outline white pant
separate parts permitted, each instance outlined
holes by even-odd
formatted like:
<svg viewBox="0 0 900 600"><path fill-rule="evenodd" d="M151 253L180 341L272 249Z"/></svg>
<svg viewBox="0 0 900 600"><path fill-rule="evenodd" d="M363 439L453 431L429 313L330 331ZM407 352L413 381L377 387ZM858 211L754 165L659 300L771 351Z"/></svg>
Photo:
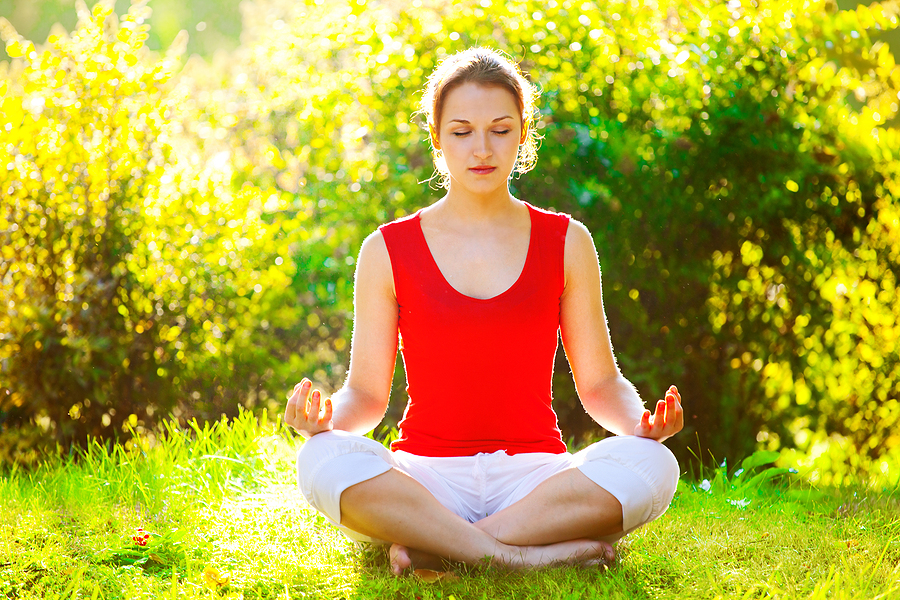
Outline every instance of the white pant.
<svg viewBox="0 0 900 600"><path fill-rule="evenodd" d="M470 522L475 522L520 500L551 476L574 466L617 499L623 507L623 532L605 539L613 542L632 530L657 518L666 511L675 491L679 473L677 461L668 449L657 441L631 436L620 436L604 439L575 454L526 453L510 456L504 451L457 457L424 457L400 451L392 452L378 442L342 431L332 431L315 435L303 444L297 456L298 481L302 494L310 504L353 540L379 542L340 525L340 497L344 490L394 468L411 476L429 490L442 505Z"/></svg>

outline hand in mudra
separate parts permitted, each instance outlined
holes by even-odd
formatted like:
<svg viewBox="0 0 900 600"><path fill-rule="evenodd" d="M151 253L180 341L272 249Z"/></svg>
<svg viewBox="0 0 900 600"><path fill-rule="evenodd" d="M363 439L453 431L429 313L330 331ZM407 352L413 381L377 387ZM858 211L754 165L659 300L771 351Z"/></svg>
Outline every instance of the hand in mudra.
<svg viewBox="0 0 900 600"><path fill-rule="evenodd" d="M635 436L653 439L661 442L679 432L683 427L683 410L681 404L681 397L676 387L672 385L666 392L665 399L657 402L655 414L651 415L650 410L645 410L639 422L634 431Z"/></svg>
<svg viewBox="0 0 900 600"><path fill-rule="evenodd" d="M285 411L284 421L300 433L303 437L309 438L318 433L333 430L333 411L331 399L325 399L323 411L320 390L314 390L310 393L312 385L308 379L304 378L301 382L297 384L288 400Z"/></svg>

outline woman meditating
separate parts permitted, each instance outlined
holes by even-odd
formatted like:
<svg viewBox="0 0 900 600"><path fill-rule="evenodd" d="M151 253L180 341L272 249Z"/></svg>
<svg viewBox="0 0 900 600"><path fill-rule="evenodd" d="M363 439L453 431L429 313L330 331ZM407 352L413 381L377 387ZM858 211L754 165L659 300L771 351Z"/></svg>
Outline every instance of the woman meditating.
<svg viewBox="0 0 900 600"><path fill-rule="evenodd" d="M514 568L562 564L610 562L614 557L612 542L661 515L672 500L679 473L675 457L661 442L683 428L679 391L672 385L650 414L632 384L620 373L614 357L601 298L601 273L592 238L584 226L567 215L540 210L512 196L507 183L512 172L530 170L536 159L537 135L533 125L536 91L509 59L494 51L476 47L445 59L430 77L422 102L446 196L412 215L382 226L361 245L355 280L355 315L349 372L344 386L328 400L305 379L296 385L286 407L285 421L306 438L297 461L299 486L307 501L354 540L389 543L392 572L445 559L473 564L485 562ZM551 405L551 381L559 334L584 408L597 423L616 435L568 454ZM381 422L388 405L398 341L406 369L409 401L391 450L362 436Z"/></svg>

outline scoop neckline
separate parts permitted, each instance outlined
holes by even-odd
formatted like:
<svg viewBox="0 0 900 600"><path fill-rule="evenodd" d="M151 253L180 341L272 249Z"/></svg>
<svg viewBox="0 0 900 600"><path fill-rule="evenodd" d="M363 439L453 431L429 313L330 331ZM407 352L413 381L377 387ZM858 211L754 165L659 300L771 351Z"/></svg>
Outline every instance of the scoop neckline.
<svg viewBox="0 0 900 600"><path fill-rule="evenodd" d="M535 209L529 203L522 201L528 210L530 222L529 242L524 264L516 280L505 290L494 296L487 298L477 298L463 293L452 286L438 265L430 248L421 225L421 213L424 208L417 211L414 216L420 238L425 248L428 260L437 273L442 284L456 295L464 299L475 302L486 303L496 301L513 292L522 282L531 262L535 244Z"/></svg>

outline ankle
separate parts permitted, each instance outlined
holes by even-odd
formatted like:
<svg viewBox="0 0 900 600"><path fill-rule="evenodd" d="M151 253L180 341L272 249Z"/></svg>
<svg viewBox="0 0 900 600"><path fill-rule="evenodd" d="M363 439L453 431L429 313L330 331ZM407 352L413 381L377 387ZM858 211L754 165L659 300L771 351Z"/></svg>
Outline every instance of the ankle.
<svg viewBox="0 0 900 600"><path fill-rule="evenodd" d="M528 547L510 545L498 541L496 550L494 555L486 557L486 561L488 565L504 568L513 569L518 569L524 567L528 564L527 559Z"/></svg>

